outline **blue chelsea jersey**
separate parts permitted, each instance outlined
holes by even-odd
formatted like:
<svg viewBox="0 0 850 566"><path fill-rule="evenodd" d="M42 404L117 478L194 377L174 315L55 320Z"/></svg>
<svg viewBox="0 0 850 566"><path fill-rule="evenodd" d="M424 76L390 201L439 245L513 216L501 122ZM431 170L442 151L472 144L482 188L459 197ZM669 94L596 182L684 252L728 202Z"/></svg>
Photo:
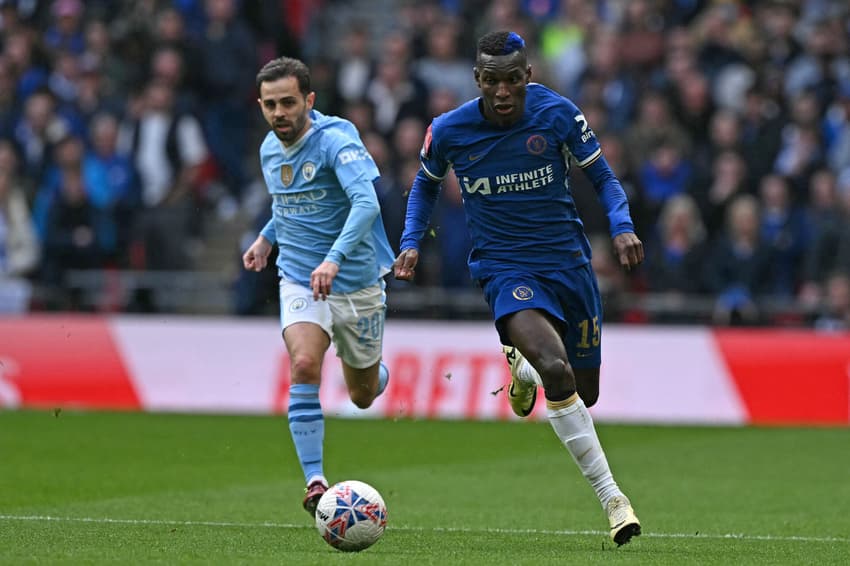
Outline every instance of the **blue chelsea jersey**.
<svg viewBox="0 0 850 566"><path fill-rule="evenodd" d="M323 115L315 110L311 112L312 126L299 141L285 148L272 131L268 133L260 149L261 166L266 185L272 197L272 218L262 231L262 235L279 246L277 265L281 277L309 287L311 272L326 259L339 263L340 270L333 283L333 291L346 293L356 291L375 284L391 270L394 256L386 237L373 184L380 174L353 125L345 119Z"/></svg>
<svg viewBox="0 0 850 566"><path fill-rule="evenodd" d="M540 84L530 83L527 88L525 111L521 119L510 127L501 127L486 120L479 109L479 99L475 99L435 119L429 129L420 157L423 170L432 180L441 180L453 167L461 188L468 228L473 244L469 262L472 275L477 278L511 265L523 265L536 270L557 269L582 265L590 260L590 247L569 188L568 177L571 164L586 168L602 154L599 143L580 111L572 102Z"/></svg>

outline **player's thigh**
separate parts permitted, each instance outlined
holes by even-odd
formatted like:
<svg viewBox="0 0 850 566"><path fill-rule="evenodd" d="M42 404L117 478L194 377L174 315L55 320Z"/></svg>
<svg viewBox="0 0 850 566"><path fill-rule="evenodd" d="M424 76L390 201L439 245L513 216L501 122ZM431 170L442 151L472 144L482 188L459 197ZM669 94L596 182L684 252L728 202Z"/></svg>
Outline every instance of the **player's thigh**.
<svg viewBox="0 0 850 566"><path fill-rule="evenodd" d="M348 368L352 370L364 370L364 372L354 372L350 375L359 375L363 373L377 376L377 365L382 355L382 345L386 311L386 298L383 281L380 283L361 290L343 295L332 295L328 297L328 303L332 312L333 324L332 336L337 354L343 363L344 372Z"/></svg>
<svg viewBox="0 0 850 566"><path fill-rule="evenodd" d="M538 361L543 362L554 359L568 360L562 338L562 331L563 323L553 317L547 312L538 308L521 310L507 315L500 320L512 344L534 365L538 365Z"/></svg>
<svg viewBox="0 0 850 566"><path fill-rule="evenodd" d="M601 359L602 303L595 276L589 264L559 273L560 282L563 286L561 293L564 314L567 325L564 340L571 365L576 369L591 369L600 367Z"/></svg>
<svg viewBox="0 0 850 566"><path fill-rule="evenodd" d="M516 271L510 271L491 276L481 282L485 297L490 307L502 344L517 346L527 358L526 350L543 340L549 339L548 329L558 330L559 325L563 324L563 312L557 293L548 283L533 274ZM534 335L526 339L525 336L529 331Z"/></svg>
<svg viewBox="0 0 850 566"><path fill-rule="evenodd" d="M292 365L294 380L311 382L319 380L322 362L325 353L330 344L332 328L332 315L327 302L314 300L310 289L290 282L282 281L280 285L280 315L283 337Z"/></svg>

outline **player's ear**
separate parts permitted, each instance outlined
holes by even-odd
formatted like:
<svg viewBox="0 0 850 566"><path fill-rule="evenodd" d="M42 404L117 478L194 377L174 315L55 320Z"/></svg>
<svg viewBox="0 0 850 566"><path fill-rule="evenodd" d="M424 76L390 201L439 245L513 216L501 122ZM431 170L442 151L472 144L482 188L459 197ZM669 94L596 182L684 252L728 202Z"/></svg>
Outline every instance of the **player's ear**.
<svg viewBox="0 0 850 566"><path fill-rule="evenodd" d="M315 92L311 92L306 96L305 101L306 99L306 105L308 110L312 110L314 105L316 95Z"/></svg>
<svg viewBox="0 0 850 566"><path fill-rule="evenodd" d="M532 69L531 64L527 65L526 73L526 84L527 84L531 81L532 75Z"/></svg>
<svg viewBox="0 0 850 566"><path fill-rule="evenodd" d="M480 89L480 73L476 65L473 68L474 78L476 84Z"/></svg>

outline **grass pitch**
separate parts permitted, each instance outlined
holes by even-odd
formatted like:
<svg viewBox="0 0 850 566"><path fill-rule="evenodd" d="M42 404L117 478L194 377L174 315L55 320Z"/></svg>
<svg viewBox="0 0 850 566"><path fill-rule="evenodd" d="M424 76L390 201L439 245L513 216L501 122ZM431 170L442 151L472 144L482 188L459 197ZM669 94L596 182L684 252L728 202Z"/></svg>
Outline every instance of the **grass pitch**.
<svg viewBox="0 0 850 566"><path fill-rule="evenodd" d="M301 505L303 483L283 417L47 412L0 412L0 564L362 564L366 565L717 564L847 564L850 559L850 429L710 428L599 426L599 433L619 483L630 497L643 524L644 535L618 549L607 539L605 517L592 492L546 423L528 423L328 420L326 431L326 471L332 480L361 479L380 489L389 509L388 530L376 546L358 554L342 554L323 543Z"/></svg>

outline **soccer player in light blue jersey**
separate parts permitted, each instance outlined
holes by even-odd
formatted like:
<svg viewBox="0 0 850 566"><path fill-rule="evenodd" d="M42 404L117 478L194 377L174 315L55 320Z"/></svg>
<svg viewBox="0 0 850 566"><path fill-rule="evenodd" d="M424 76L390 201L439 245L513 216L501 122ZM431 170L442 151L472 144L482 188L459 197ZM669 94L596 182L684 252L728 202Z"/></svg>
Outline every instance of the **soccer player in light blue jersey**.
<svg viewBox="0 0 850 566"><path fill-rule="evenodd" d="M309 69L299 60L283 57L268 62L256 76L260 108L271 129L260 147L261 169L272 200L272 217L243 256L244 268L256 271L265 269L273 245L278 244L277 268L280 278L280 316L284 339L291 361L291 381L288 414L290 432L307 484L303 506L312 516L328 484L323 469L324 419L319 397L323 356L332 342L342 362L343 374L352 401L358 408L367 409L388 384L388 370L381 360L385 310L385 275L391 271L394 256L385 234L373 182L380 176L354 125L342 118L326 116L313 109L316 94L311 91Z"/></svg>
<svg viewBox="0 0 850 566"><path fill-rule="evenodd" d="M568 177L571 167L578 167L590 178L608 215L613 243L621 265L630 269L644 260L643 246L634 231L623 189L603 157L599 143L582 113L571 101L532 80L523 38L512 32L492 32L479 39L474 77L482 96L432 120L420 154L421 168L412 185L400 253L394 265L396 279L412 280L419 256L418 245L426 230L442 181L452 167L461 185L467 225L473 244L468 261L471 274L483 289L511 369L512 380L506 395L515 414L528 417L535 405L538 383L543 387L551 425L594 490L608 516L612 540L621 546L640 533L641 527L629 501L614 480L587 408L598 400L602 306L596 280L590 264L591 250L569 188Z"/></svg>

